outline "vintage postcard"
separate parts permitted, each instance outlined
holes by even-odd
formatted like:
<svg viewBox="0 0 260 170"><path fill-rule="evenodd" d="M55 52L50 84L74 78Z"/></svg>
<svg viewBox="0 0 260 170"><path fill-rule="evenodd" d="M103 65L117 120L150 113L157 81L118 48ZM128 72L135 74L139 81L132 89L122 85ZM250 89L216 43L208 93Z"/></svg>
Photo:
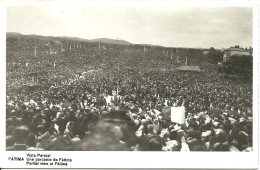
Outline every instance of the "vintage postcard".
<svg viewBox="0 0 260 170"><path fill-rule="evenodd" d="M167 1L163 2L126 1L72 1L28 2L3 2L1 24L5 26L1 31L1 44L3 84L1 125L1 160L0 168L241 168L252 169L258 167L258 90L258 21L258 1L215 1L202 1L196 4L192 2Z"/></svg>

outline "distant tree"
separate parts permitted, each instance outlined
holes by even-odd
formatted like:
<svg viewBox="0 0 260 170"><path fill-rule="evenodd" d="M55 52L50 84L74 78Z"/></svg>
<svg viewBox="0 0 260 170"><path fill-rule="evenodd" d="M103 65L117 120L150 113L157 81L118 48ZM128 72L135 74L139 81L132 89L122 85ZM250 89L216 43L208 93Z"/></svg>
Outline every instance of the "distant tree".
<svg viewBox="0 0 260 170"><path fill-rule="evenodd" d="M54 46L56 44L55 41L51 40L50 43L51 46Z"/></svg>
<svg viewBox="0 0 260 170"><path fill-rule="evenodd" d="M37 38L31 38L31 41L32 45L36 45L41 41Z"/></svg>
<svg viewBox="0 0 260 170"><path fill-rule="evenodd" d="M223 52L219 51L221 50L215 50L212 46L209 50L208 55L207 54L209 61L210 62L215 64L219 63L218 62L223 60Z"/></svg>
<svg viewBox="0 0 260 170"><path fill-rule="evenodd" d="M200 49L193 49L191 48L187 50L187 56L191 58L200 59L202 59L202 50Z"/></svg>

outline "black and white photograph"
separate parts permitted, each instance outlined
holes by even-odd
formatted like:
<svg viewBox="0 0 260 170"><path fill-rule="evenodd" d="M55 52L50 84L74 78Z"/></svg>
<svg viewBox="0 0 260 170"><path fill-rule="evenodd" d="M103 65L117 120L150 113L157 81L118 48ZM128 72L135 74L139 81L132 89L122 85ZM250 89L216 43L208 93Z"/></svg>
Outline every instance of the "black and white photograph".
<svg viewBox="0 0 260 170"><path fill-rule="evenodd" d="M90 153L85 151L106 151L106 153L117 151L158 154L163 152L186 153L202 153L255 152L258 144L252 141L259 136L254 136L255 116L258 112L253 109L254 93L257 89L253 89L254 79L255 59L258 55L255 51L253 32L253 6L212 6L137 5L63 5L11 5L6 7L5 54L6 81L5 112L5 120L0 124L5 124L5 152L18 151L25 151L33 154L28 156L24 163L29 166L38 164L32 157L43 157L46 162L49 157L40 153L48 151L64 151L63 155L69 155L68 151L78 151L82 153ZM75 160L62 158L56 167L60 167ZM7 158L12 161L19 158Z"/></svg>
<svg viewBox="0 0 260 170"><path fill-rule="evenodd" d="M186 7L173 9L169 8L161 9L145 7L110 8L110 9L79 7L72 8L46 7L7 7L6 63L6 150L62 150L95 151L247 151L253 151L252 140L252 72L253 68L252 27L252 8L240 7L200 7Z"/></svg>

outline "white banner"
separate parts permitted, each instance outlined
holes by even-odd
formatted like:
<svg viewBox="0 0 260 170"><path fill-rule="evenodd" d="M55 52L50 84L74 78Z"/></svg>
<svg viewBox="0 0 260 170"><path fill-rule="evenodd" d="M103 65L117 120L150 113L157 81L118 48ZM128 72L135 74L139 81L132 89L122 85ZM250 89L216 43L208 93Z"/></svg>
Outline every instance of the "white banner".
<svg viewBox="0 0 260 170"><path fill-rule="evenodd" d="M185 107L183 106L179 107L171 107L171 122L179 123L180 124L184 124L185 122Z"/></svg>

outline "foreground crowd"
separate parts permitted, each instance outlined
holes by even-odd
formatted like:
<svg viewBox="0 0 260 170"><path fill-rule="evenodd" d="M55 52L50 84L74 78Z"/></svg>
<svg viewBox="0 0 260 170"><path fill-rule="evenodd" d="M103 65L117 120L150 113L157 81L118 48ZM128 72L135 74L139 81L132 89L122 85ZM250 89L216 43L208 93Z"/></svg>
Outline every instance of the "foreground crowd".
<svg viewBox="0 0 260 170"><path fill-rule="evenodd" d="M252 82L245 82L241 80L233 80L227 79L218 74L215 66L202 61L190 59L190 64L199 65L203 73L173 71L179 64L162 55L161 52L151 51L144 53L140 51L115 51L92 49L87 50L79 49L78 50L66 51L54 57L46 55L41 58L25 57L29 51L7 52L7 96L6 119L6 140L7 150L63 150L140 151L252 151ZM170 121L162 110L163 106L184 106L186 110L186 119L184 123ZM92 70L82 74L84 70Z"/></svg>

